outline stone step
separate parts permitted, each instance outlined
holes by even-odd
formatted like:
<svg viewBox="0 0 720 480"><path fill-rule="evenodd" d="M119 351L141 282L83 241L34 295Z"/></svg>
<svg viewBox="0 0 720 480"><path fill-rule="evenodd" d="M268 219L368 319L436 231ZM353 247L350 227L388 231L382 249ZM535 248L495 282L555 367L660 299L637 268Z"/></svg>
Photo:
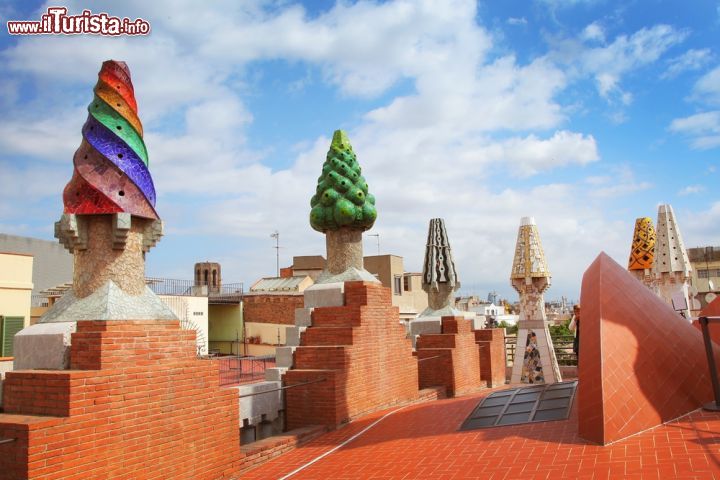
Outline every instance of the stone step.
<svg viewBox="0 0 720 480"><path fill-rule="evenodd" d="M293 355L297 347L291 346L286 346L282 347L276 347L276 367L287 368L293 368Z"/></svg>
<svg viewBox="0 0 720 480"><path fill-rule="evenodd" d="M344 293L344 285L343 281L338 283L316 284L312 286L304 291L304 305L306 308L335 306L342 306L345 304Z"/></svg>
<svg viewBox="0 0 720 480"><path fill-rule="evenodd" d="M307 330L307 327L294 326L292 327L286 327L286 346L300 346L301 335Z"/></svg>
<svg viewBox="0 0 720 480"><path fill-rule="evenodd" d="M307 308L295 308L295 325L299 327L308 327L312 325L312 313L315 308L311 308L305 307Z"/></svg>
<svg viewBox="0 0 720 480"><path fill-rule="evenodd" d="M289 369L285 367L273 367L265 369L265 381L282 381L283 376Z"/></svg>

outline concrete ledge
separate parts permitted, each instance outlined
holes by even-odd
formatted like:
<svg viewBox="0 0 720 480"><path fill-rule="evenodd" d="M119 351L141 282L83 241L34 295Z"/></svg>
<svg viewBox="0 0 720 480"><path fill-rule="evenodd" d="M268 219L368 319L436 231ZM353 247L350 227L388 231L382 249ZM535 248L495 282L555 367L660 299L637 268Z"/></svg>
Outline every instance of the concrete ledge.
<svg viewBox="0 0 720 480"><path fill-rule="evenodd" d="M69 368L70 356L71 335L76 331L77 322L54 322L52 323L39 323L25 328L16 334L14 338L14 370L43 369L64 370Z"/></svg>
<svg viewBox="0 0 720 480"><path fill-rule="evenodd" d="M293 355L296 347L292 346L287 346L283 347L276 347L276 367L293 368Z"/></svg>
<svg viewBox="0 0 720 480"><path fill-rule="evenodd" d="M312 326L312 313L315 308L296 308L295 311L295 326L306 327Z"/></svg>
<svg viewBox="0 0 720 480"><path fill-rule="evenodd" d="M0 357L0 408L2 405L2 386L4 379L6 373L13 370L13 357Z"/></svg>
<svg viewBox="0 0 720 480"><path fill-rule="evenodd" d="M416 349L417 335L428 334L441 334L441 321L440 316L436 318L420 318L412 320L408 323L408 330L407 337L411 339L413 349Z"/></svg>
<svg viewBox="0 0 720 480"><path fill-rule="evenodd" d="M295 327L286 327L286 346L300 346L300 340L301 334L305 331L307 327L293 326Z"/></svg>
<svg viewBox="0 0 720 480"><path fill-rule="evenodd" d="M281 390L276 390L281 387L281 383L276 381L266 381L262 382L231 387L238 389L239 396L251 394L257 394L239 399L239 407L241 424L257 425L263 421L271 421L277 418L279 413L283 408L283 399ZM258 394L262 392L269 392L267 393Z"/></svg>
<svg viewBox="0 0 720 480"><path fill-rule="evenodd" d="M282 381L282 377L289 368L283 367L273 367L265 369L265 381L273 381L278 382Z"/></svg>
<svg viewBox="0 0 720 480"><path fill-rule="evenodd" d="M344 306L344 282L336 282L338 283L315 284L304 291L304 305L306 308L340 306Z"/></svg>

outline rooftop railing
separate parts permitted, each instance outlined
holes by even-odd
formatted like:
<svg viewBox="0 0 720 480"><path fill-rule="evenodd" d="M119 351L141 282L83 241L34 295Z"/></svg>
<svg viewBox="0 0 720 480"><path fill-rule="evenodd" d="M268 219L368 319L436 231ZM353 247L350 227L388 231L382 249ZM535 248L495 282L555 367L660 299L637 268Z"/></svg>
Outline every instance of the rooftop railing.
<svg viewBox="0 0 720 480"><path fill-rule="evenodd" d="M276 365L274 355L265 355L263 356L249 356L245 357L235 356L224 356L211 358L211 360L219 363L219 370L220 386L238 385L248 383L253 383L265 379L265 370Z"/></svg>
<svg viewBox="0 0 720 480"><path fill-rule="evenodd" d="M551 335L552 340L555 353L559 366L577 366L577 356L573 351L573 345L574 335ZM506 357L508 366L514 362L515 350L517 342L517 335L505 335Z"/></svg>
<svg viewBox="0 0 720 480"><path fill-rule="evenodd" d="M232 283L219 286L208 285L203 282L197 283L191 280L172 279L152 277L147 277L146 281L150 289L157 295L180 296L203 296L208 297L210 303L236 303L242 300L244 292L243 287L243 283Z"/></svg>

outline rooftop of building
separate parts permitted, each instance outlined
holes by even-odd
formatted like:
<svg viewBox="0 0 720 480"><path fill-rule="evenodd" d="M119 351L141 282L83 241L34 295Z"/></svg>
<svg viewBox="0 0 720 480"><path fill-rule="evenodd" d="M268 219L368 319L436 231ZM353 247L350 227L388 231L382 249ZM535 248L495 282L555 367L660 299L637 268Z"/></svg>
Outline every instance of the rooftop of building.
<svg viewBox="0 0 720 480"><path fill-rule="evenodd" d="M706 247L698 247L688 248L687 251L689 258L691 262L702 262L707 261L709 262L720 261L720 246L708 246Z"/></svg>
<svg viewBox="0 0 720 480"><path fill-rule="evenodd" d="M720 414L697 410L683 417L604 447L585 440L578 435L577 408L574 404L568 420L563 420L460 431L460 425L491 389L481 393L390 409L365 416L337 430L326 434L253 470L242 474L243 479L292 478L355 479L359 478L392 479L641 479L680 478L693 479L720 478Z"/></svg>
<svg viewBox="0 0 720 480"><path fill-rule="evenodd" d="M257 293L280 292L301 292L308 283L313 284L309 276L293 276L291 277L268 277L260 279L254 285L250 287L249 294Z"/></svg>

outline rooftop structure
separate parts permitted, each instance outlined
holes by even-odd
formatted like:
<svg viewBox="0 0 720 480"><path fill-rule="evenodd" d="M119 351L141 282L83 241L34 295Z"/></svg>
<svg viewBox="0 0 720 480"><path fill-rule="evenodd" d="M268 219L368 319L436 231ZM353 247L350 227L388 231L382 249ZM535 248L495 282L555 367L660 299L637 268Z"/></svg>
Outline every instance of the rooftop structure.
<svg viewBox="0 0 720 480"><path fill-rule="evenodd" d="M628 270L649 288L654 289L654 277L652 273L653 263L655 254L656 234L652 221L648 216L636 219L631 250L628 262Z"/></svg>
<svg viewBox="0 0 720 480"><path fill-rule="evenodd" d="M110 60L103 63L94 90L94 98L88 106L88 115L82 130L82 141L73 158L74 172L63 193L64 213L55 226L55 235L73 255L73 287L41 317L39 323L26 328L15 337L15 368L39 368L68 369L68 353L70 346L70 336L79 320L124 320L176 319L174 313L146 286L144 277L145 255L162 236L162 224L155 210L155 188L148 168L149 162L129 71L125 63ZM50 348L49 341L57 348Z"/></svg>
<svg viewBox="0 0 720 480"><path fill-rule="evenodd" d="M352 280L377 281L363 267L362 232L371 228L377 216L374 196L368 192L368 185L363 176L355 154L345 132L341 130L336 130L314 194L311 199L310 225L316 230L325 234L327 255L326 271L317 279L318 283L334 283Z"/></svg>
<svg viewBox="0 0 720 480"><path fill-rule="evenodd" d="M551 275L547 265L538 230L533 217L523 217L519 228L511 273L511 284L520 296L520 310L518 324L517 342L511 379L511 383L552 383L561 381L560 372L547 325L543 292L549 287Z"/></svg>
<svg viewBox="0 0 720 480"><path fill-rule="evenodd" d="M270 277L261 279L251 286L247 295L260 294L277 293L286 294L290 293L301 294L305 289L313 284L312 279L308 276L295 276L287 278Z"/></svg>
<svg viewBox="0 0 720 480"><path fill-rule="evenodd" d="M56 236L73 255L74 265L72 289L47 311L38 323L21 330L14 338L14 371L6 372L2 387L3 411L0 415L0 474L5 480L81 476L85 478L142 477L151 473L160 478L231 478L237 474L239 421L237 391L218 389L218 366L198 358L197 333L183 330L175 314L147 287L144 276L145 254L162 235L162 225L154 208L155 195L129 70L123 62L110 60L103 63L83 131L83 140L75 155L73 176L64 191L64 214L56 225ZM179 308L198 310L194 305L177 301ZM197 445L203 445L202 459L197 456Z"/></svg>
<svg viewBox="0 0 720 480"><path fill-rule="evenodd" d="M423 274L422 281L423 289L428 295L429 306L420 316L424 317L450 315L455 315L459 313L454 307L454 293L460 286L443 218L430 219L423 268Z"/></svg>
<svg viewBox="0 0 720 480"><path fill-rule="evenodd" d="M689 281L692 269L678 225L671 205L659 205L658 210L658 218L656 227L657 237L653 267L653 274L658 293L662 298L678 312L689 319L690 315L689 290Z"/></svg>
<svg viewBox="0 0 720 480"><path fill-rule="evenodd" d="M58 242L29 237L4 234L0 233L0 252L12 252L32 255L34 259L32 269L33 286L32 295L32 306L40 306L44 298L41 292L71 280L73 272L73 256Z"/></svg>
<svg viewBox="0 0 720 480"><path fill-rule="evenodd" d="M689 248L687 251L689 260L692 268L690 281L691 285L690 289L693 312L693 317L701 310L714 301L720 294L720 246L707 246L701 247Z"/></svg>

